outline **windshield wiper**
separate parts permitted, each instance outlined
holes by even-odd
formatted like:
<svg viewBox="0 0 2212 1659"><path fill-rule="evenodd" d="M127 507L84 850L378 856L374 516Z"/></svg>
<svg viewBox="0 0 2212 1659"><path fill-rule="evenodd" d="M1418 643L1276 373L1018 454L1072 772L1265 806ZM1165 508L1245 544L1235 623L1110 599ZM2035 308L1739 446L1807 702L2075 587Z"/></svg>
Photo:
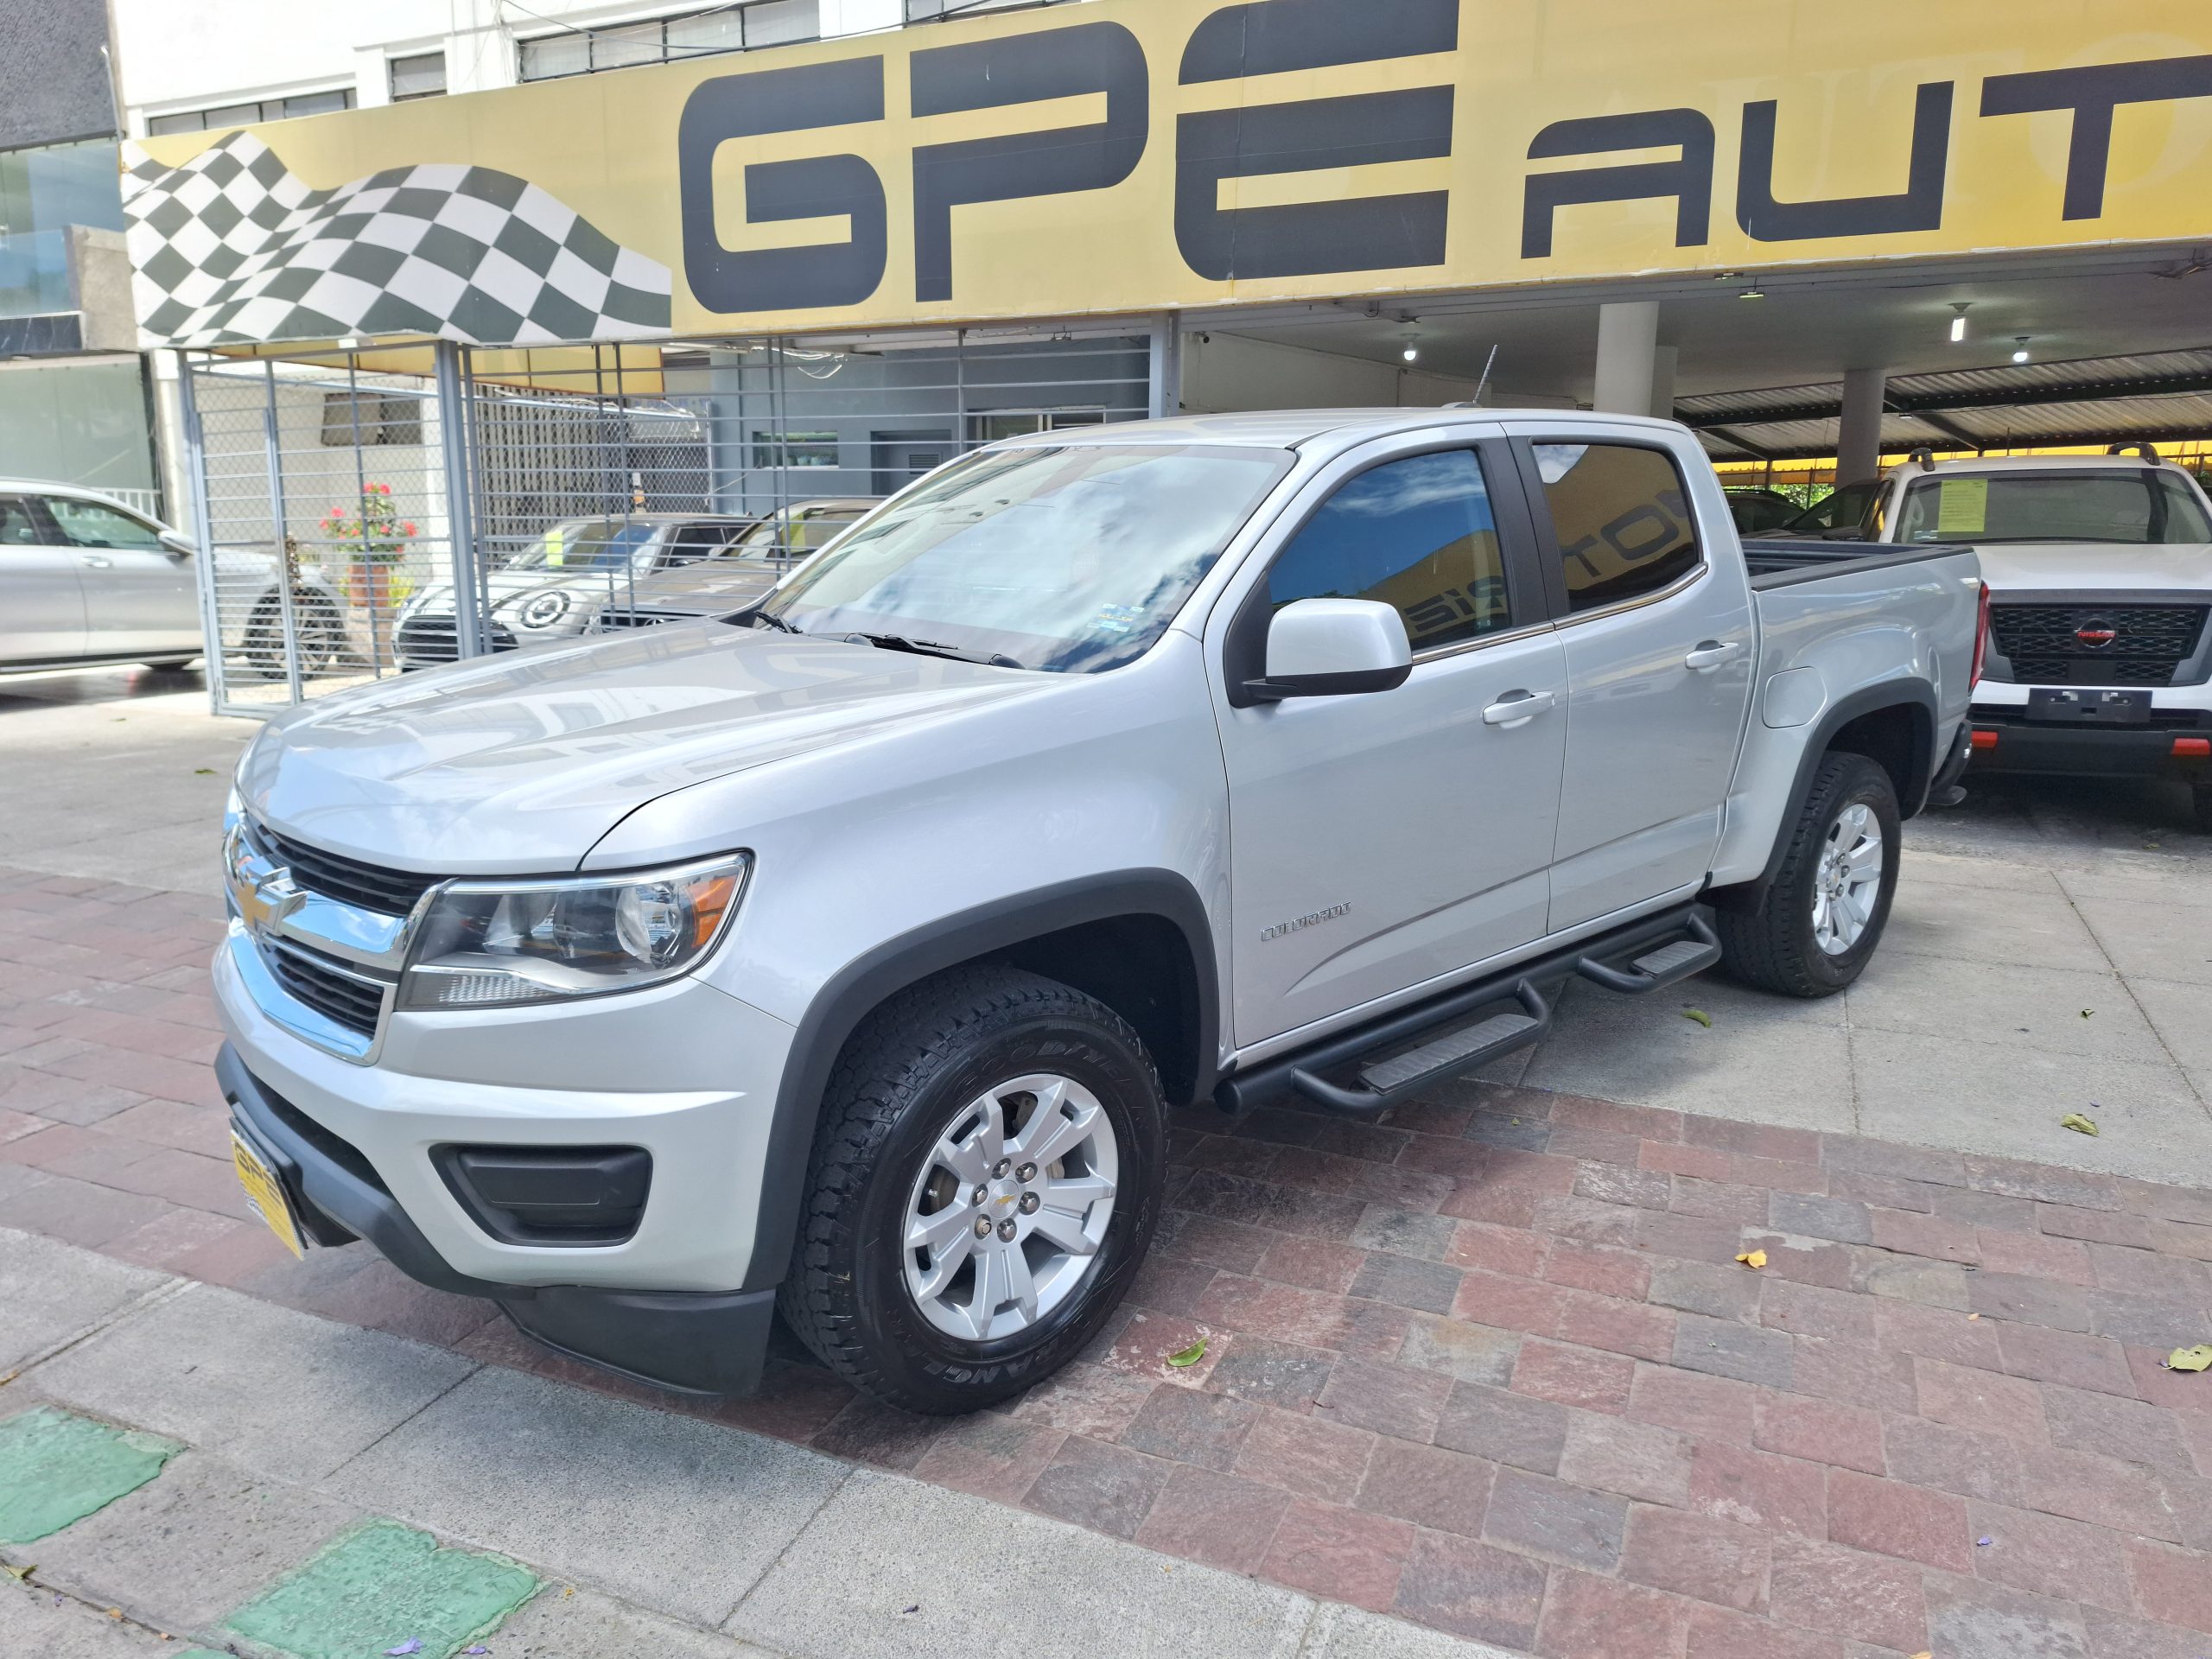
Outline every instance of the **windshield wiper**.
<svg viewBox="0 0 2212 1659"><path fill-rule="evenodd" d="M759 625L764 623L769 626L791 634L806 638L806 631L799 629L779 616L760 609L756 609L747 613L753 621Z"/></svg>
<svg viewBox="0 0 2212 1659"><path fill-rule="evenodd" d="M1017 660L1000 652L979 656L940 642L893 634L855 632L846 636L849 639L880 648L988 665L1018 668L1025 666Z"/></svg>

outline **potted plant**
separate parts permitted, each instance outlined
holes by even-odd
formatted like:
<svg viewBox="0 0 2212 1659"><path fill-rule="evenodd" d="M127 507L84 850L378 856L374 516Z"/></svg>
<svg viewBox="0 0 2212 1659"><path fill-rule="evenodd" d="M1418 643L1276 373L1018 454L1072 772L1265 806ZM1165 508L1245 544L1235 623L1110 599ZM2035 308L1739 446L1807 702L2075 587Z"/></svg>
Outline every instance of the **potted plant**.
<svg viewBox="0 0 2212 1659"><path fill-rule="evenodd" d="M343 508L333 507L320 524L323 535L340 546L347 561L346 591L349 605L379 613L387 609L392 599L393 568L399 563L417 531L414 522L399 519L388 483L364 483L358 509L350 514Z"/></svg>

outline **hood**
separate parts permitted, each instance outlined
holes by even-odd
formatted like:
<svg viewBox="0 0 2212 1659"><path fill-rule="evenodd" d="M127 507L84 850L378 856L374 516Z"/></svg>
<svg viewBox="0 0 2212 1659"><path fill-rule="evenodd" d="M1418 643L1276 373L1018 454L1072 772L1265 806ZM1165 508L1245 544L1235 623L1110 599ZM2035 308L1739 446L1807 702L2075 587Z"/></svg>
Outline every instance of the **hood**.
<svg viewBox="0 0 2212 1659"><path fill-rule="evenodd" d="M903 725L1050 688L1046 676L709 623L679 623L414 674L305 705L272 722L251 750L239 779L247 807L283 834L371 863L457 875L571 869L626 815L660 794Z"/></svg>
<svg viewBox="0 0 2212 1659"><path fill-rule="evenodd" d="M2134 545L2104 543L1974 543L1983 576L1996 599L2015 594L2044 591L2089 595L2139 591L2168 595L2194 590L2212 601L2212 546L2196 543Z"/></svg>
<svg viewBox="0 0 2212 1659"><path fill-rule="evenodd" d="M633 603L639 607L664 611L686 611L703 615L726 613L741 608L772 589L789 567L779 569L766 562L716 562L712 560L656 574L635 585Z"/></svg>

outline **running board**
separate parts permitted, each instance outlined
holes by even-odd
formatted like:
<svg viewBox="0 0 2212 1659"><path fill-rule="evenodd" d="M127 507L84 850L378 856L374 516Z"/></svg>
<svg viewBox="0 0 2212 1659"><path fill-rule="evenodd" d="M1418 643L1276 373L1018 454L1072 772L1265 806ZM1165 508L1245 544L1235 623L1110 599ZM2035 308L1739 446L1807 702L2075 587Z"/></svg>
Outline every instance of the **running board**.
<svg viewBox="0 0 2212 1659"><path fill-rule="evenodd" d="M1549 1033L1552 1016L1548 1002L1528 979L1522 977L1511 989L1522 1012L1494 1014L1452 1030L1412 1050L1360 1067L1355 1088L1333 1084L1310 1068L1300 1066L1291 1072L1292 1087L1309 1099L1332 1110L1351 1116L1373 1116L1415 1095L1436 1081L1461 1074L1540 1041Z"/></svg>
<svg viewBox="0 0 2212 1659"><path fill-rule="evenodd" d="M1576 973L1609 989L1623 995L1642 995L1675 984L1716 964L1722 952L1718 937L1703 916L1694 912L1683 920L1683 936L1634 957L1624 969L1592 956L1582 956L1575 963Z"/></svg>
<svg viewBox="0 0 2212 1659"><path fill-rule="evenodd" d="M1286 1095L1344 1115L1371 1118L1437 1083L1538 1042L1550 1032L1551 1011L1546 997L1589 963L1621 975L1633 989L1656 988L1661 972L1677 978L1688 975L1688 950L1667 954L1675 945L1717 951L1717 941L1695 901L1688 901L1511 967L1221 1077L1211 1090L1211 1099L1233 1120ZM1611 965L1627 963L1633 976Z"/></svg>

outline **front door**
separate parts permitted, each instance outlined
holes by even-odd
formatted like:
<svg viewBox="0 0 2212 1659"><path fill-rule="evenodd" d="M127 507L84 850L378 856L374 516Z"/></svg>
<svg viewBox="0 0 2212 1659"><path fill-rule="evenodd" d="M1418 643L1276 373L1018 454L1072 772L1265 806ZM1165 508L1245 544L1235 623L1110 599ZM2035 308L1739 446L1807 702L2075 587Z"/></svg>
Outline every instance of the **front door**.
<svg viewBox="0 0 2212 1659"><path fill-rule="evenodd" d="M1319 477L1286 520L1296 525L1243 594L1224 605L1217 696L1230 800L1235 1044L1249 1045L1436 979L1541 935L1564 738L1565 652L1548 629L1513 459L1502 443L1438 448L1433 435L1370 445ZM1263 664L1266 622L1279 606L1317 595L1381 600L1399 608L1415 654L1411 677L1389 691L1236 706L1229 690Z"/></svg>
<svg viewBox="0 0 2212 1659"><path fill-rule="evenodd" d="M1717 484L1702 512L1694 510L1681 458L1647 430L1626 429L1618 442L1548 440L1531 423L1522 474L1535 474L1534 501L1571 688L1548 922L1555 932L1701 881L1712 865L1746 717L1755 656L1751 600L1740 557L1712 558L1698 531L1700 521L1733 537Z"/></svg>
<svg viewBox="0 0 2212 1659"><path fill-rule="evenodd" d="M0 662L19 664L73 659L86 654L85 611L75 553L51 543L29 503L20 496L0 496Z"/></svg>
<svg viewBox="0 0 2212 1659"><path fill-rule="evenodd" d="M190 652L200 646L200 620L190 556L164 543L156 525L103 503L57 494L41 498L63 543L75 549L84 597L89 655L113 655L133 652Z"/></svg>

